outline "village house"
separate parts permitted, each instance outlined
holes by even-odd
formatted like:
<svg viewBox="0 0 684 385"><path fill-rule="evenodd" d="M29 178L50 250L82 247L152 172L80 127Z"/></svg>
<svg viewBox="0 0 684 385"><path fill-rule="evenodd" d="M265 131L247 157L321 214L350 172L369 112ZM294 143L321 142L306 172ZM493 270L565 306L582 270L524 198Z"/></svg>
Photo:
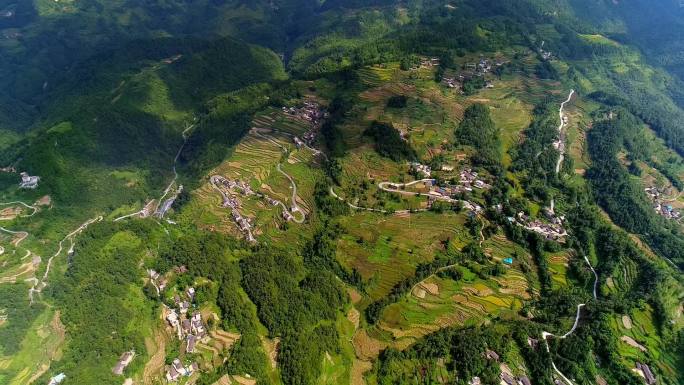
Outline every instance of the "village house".
<svg viewBox="0 0 684 385"><path fill-rule="evenodd" d="M63 373L60 373L50 379L48 383L48 385L57 385L64 381L64 380L66 377L67 376Z"/></svg>
<svg viewBox="0 0 684 385"><path fill-rule="evenodd" d="M491 350L486 350L485 353L485 357L490 360L499 361L500 357L497 353Z"/></svg>
<svg viewBox="0 0 684 385"><path fill-rule="evenodd" d="M183 365L179 358L173 360L172 364L166 367L166 377L167 381L171 382L175 382L179 380L181 376L190 376L199 369L199 366L194 362L187 366L183 366Z"/></svg>
<svg viewBox="0 0 684 385"><path fill-rule="evenodd" d="M531 382L527 376L522 376L520 377L519 377L518 381L520 385L531 385Z"/></svg>
<svg viewBox="0 0 684 385"><path fill-rule="evenodd" d="M636 362L636 367L635 371L639 374L643 376L645 380L647 385L652 385L656 383L657 382L655 377L650 368L647 364L643 364L639 362Z"/></svg>
<svg viewBox="0 0 684 385"><path fill-rule="evenodd" d="M187 301L182 301L177 305L179 306L179 310L181 314L185 314L188 312L190 305L191 304Z"/></svg>
<svg viewBox="0 0 684 385"><path fill-rule="evenodd" d="M135 355L135 350L130 350L132 351L125 352L120 356L119 360L112 370L112 372L116 375L122 375L125 369L130 363L133 359Z"/></svg>
<svg viewBox="0 0 684 385"><path fill-rule="evenodd" d="M470 385L481 385L481 379L479 377L475 376L467 383Z"/></svg>
<svg viewBox="0 0 684 385"><path fill-rule="evenodd" d="M501 374L501 379L503 382L504 383L508 385L517 385L516 381L515 380L511 375L507 373L502 371Z"/></svg>
<svg viewBox="0 0 684 385"><path fill-rule="evenodd" d="M23 172L19 174L21 177L20 188L29 189L35 189L38 185L39 180L40 182L40 177L38 176L30 176L27 172Z"/></svg>
<svg viewBox="0 0 684 385"><path fill-rule="evenodd" d="M410 169L417 174L426 178L430 178L432 170L430 166L421 164L416 162L412 162L411 164L410 162Z"/></svg>
<svg viewBox="0 0 684 385"><path fill-rule="evenodd" d="M195 351L195 347L197 339L194 335L190 334L189 334L186 339L186 347L185 351L188 353L194 353Z"/></svg>

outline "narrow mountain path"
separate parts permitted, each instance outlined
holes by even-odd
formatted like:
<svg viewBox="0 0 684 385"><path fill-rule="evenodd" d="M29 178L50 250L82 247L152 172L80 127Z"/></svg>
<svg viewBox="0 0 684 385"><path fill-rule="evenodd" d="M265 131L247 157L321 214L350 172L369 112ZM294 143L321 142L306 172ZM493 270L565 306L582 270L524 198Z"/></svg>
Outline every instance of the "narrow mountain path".
<svg viewBox="0 0 684 385"><path fill-rule="evenodd" d="M68 234L59 242L58 249L48 260L46 269L41 279L33 278L34 284L29 290L29 295L30 303L33 303L33 293L40 293L47 285L48 277L54 258L60 255L64 248L64 242L68 240L70 243L68 254L73 253L74 243L74 237L79 234L92 224L103 220L103 216L97 216L97 217L90 219Z"/></svg>
<svg viewBox="0 0 684 385"><path fill-rule="evenodd" d="M597 292L598 282L599 278L597 273L591 264L588 258L585 255L584 259L594 275L595 278L593 286L593 296L596 301L597 298Z"/></svg>
<svg viewBox="0 0 684 385"><path fill-rule="evenodd" d="M563 131L565 124L563 112L565 105L571 101L573 96L575 92L574 89L572 89L567 99L562 103L559 109L560 124L558 128L559 138L559 157L557 161L555 171L557 175L560 171L560 169L565 156L565 145L563 142Z"/></svg>

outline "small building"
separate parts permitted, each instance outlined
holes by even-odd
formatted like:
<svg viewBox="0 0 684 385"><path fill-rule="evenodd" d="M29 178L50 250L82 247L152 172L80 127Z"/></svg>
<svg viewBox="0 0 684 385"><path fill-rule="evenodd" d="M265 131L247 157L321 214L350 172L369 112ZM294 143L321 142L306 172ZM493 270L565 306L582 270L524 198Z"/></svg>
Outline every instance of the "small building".
<svg viewBox="0 0 684 385"><path fill-rule="evenodd" d="M636 368L642 372L646 381L647 385L652 385L656 383L657 382L655 377L650 368L647 364L643 364L639 362L636 362Z"/></svg>
<svg viewBox="0 0 684 385"><path fill-rule="evenodd" d="M503 263L507 265L512 265L513 261L513 258L508 257L503 259Z"/></svg>
<svg viewBox="0 0 684 385"><path fill-rule="evenodd" d="M63 373L60 373L55 376L51 378L48 384L49 385L57 385L61 383L66 377L67 376Z"/></svg>
<svg viewBox="0 0 684 385"><path fill-rule="evenodd" d="M505 372L501 372L501 379L505 384L510 385L518 385L513 377L509 374Z"/></svg>
<svg viewBox="0 0 684 385"><path fill-rule="evenodd" d="M172 382L173 382L177 381L180 377L180 373L176 370L174 366L168 366L167 369L166 373L166 377L167 381Z"/></svg>
<svg viewBox="0 0 684 385"><path fill-rule="evenodd" d="M486 350L485 355L486 358L492 360L499 361L500 358L498 354L495 352L491 350Z"/></svg>
<svg viewBox="0 0 684 385"><path fill-rule="evenodd" d="M181 301L179 305L179 310L181 314L185 314L188 312L190 305L191 304L187 301Z"/></svg>
<svg viewBox="0 0 684 385"><path fill-rule="evenodd" d="M194 335L190 334L187 336L186 345L186 352L189 353L193 353L195 352L196 338Z"/></svg>
<svg viewBox="0 0 684 385"><path fill-rule="evenodd" d="M21 177L20 188L29 189L35 189L38 185L39 180L40 182L40 177L38 176L30 176L27 172L23 172L19 174Z"/></svg>
<svg viewBox="0 0 684 385"><path fill-rule="evenodd" d="M475 376L467 383L470 385L481 385L481 379L479 377Z"/></svg>
<svg viewBox="0 0 684 385"><path fill-rule="evenodd" d="M179 321L178 314L172 309L168 314L166 317L166 319L170 325L171 326L175 328L179 323Z"/></svg>
<svg viewBox="0 0 684 385"><path fill-rule="evenodd" d="M520 378L519 376L518 382L522 385L531 385L531 382L527 376L521 376Z"/></svg>
<svg viewBox="0 0 684 385"><path fill-rule="evenodd" d="M130 363L133 359L135 355L135 351L131 350L122 354L119 359L119 360L112 370L112 372L116 375L122 375L125 369Z"/></svg>

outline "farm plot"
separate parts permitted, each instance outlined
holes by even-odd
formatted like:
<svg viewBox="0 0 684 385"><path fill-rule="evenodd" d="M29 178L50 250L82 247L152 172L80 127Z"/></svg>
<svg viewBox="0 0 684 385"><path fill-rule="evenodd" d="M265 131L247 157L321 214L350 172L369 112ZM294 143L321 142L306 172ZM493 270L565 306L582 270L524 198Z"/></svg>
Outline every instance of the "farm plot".
<svg viewBox="0 0 684 385"><path fill-rule="evenodd" d="M448 326L478 324L487 318L505 314L514 315L522 306L523 297L515 294L503 292L497 281L484 281L468 275L464 274L464 279L458 282L448 279L443 279L433 276L418 285L414 291L398 302L387 307L384 311L378 326L382 330L391 334L393 341L408 339L412 341L434 331ZM526 289L526 280L511 269L502 279L514 281ZM467 269L459 267L462 271Z"/></svg>
<svg viewBox="0 0 684 385"><path fill-rule="evenodd" d="M564 251L559 253L549 254L547 256L549 267L549 273L551 274L552 282L554 287L566 286L567 284L566 273L568 268L568 264L570 257L567 251Z"/></svg>
<svg viewBox="0 0 684 385"><path fill-rule="evenodd" d="M362 68L357 71L360 80L364 83L373 86L377 86L383 83L392 80L399 72L399 63L390 63L388 64L371 66Z"/></svg>
<svg viewBox="0 0 684 385"><path fill-rule="evenodd" d="M270 107L255 117L252 123L253 127L261 129L266 129L287 134L301 136L311 128L309 122L300 118L285 113L281 110L276 108Z"/></svg>
<svg viewBox="0 0 684 385"><path fill-rule="evenodd" d="M662 372L672 376L676 376L675 368L677 364L677 358L670 354L666 354L660 350L663 343L656 329L653 311L651 305L645 305L643 309L639 309L633 310L630 314L623 316L616 315L611 318L611 325L618 337L617 343L619 354L625 366L629 368L633 368L636 361L644 362L645 361L655 363ZM624 322L623 318L630 321Z"/></svg>
<svg viewBox="0 0 684 385"><path fill-rule="evenodd" d="M403 216L359 212L342 220L343 235L339 238L337 257L343 265L357 270L367 282L370 297L374 300L386 295L395 284L413 275L417 264L430 261L434 258L435 253L443 248L442 242L448 239L464 244L470 239L470 235L462 228L465 221L465 215L455 214L437 214L428 212Z"/></svg>

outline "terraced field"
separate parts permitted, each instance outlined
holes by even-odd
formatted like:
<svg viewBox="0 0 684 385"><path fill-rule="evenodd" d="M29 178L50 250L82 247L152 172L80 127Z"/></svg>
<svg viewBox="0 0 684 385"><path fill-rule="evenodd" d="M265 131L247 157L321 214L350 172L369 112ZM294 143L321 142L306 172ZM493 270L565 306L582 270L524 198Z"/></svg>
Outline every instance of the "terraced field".
<svg viewBox="0 0 684 385"><path fill-rule="evenodd" d="M611 318L611 324L616 333L621 339L617 342L619 350L619 354L624 364L629 368L633 368L636 361L645 362L653 362L665 373L674 378L676 376L674 368L677 367L677 360L675 356L662 354L661 349L663 342L659 336L654 321L653 310L649 305L645 305L643 310L635 310L628 314L621 317L615 316ZM632 346L626 341L630 339L646 348L645 351L636 346ZM627 322L623 321L625 317Z"/></svg>
<svg viewBox="0 0 684 385"><path fill-rule="evenodd" d="M338 242L337 258L345 266L356 269L368 283L368 293L373 301L387 294L394 285L413 274L418 263L431 261L437 251L442 249L442 242L451 239L458 244L464 245L472 238L463 228L466 218L463 214L437 214L429 212L406 215L386 215L363 212L358 212L341 221L344 232Z"/></svg>
<svg viewBox="0 0 684 385"><path fill-rule="evenodd" d="M364 83L373 86L377 86L385 82L392 80L394 76L396 76L399 70L399 63L387 63L389 64L366 67L359 70L358 73L360 80Z"/></svg>
<svg viewBox="0 0 684 385"><path fill-rule="evenodd" d="M557 253L549 254L547 256L549 267L549 272L552 279L552 283L555 288L562 286L566 286L568 283L566 278L566 274L570 257L566 251Z"/></svg>
<svg viewBox="0 0 684 385"><path fill-rule="evenodd" d="M310 149L306 148L297 149L293 142L293 135L300 135L311 128L309 123L286 114L277 109L270 109L254 118L253 124L256 128L244 137L227 159L208 175L221 175L227 178L241 180L249 184L252 189L284 203L289 208L295 203L307 217L313 210L313 193L316 179L322 174L318 169L316 157ZM226 232L240 237L241 233L227 211L221 207L221 198L208 182L193 193L198 199L190 205L191 209L186 214L202 227L212 231ZM272 206L259 197L236 195L240 205L240 213L253 223L255 236L276 237L289 238L292 234L282 232L285 228L281 206ZM296 184L296 201L292 203L293 185L285 175L289 175ZM279 164L282 172L278 171Z"/></svg>
<svg viewBox="0 0 684 385"><path fill-rule="evenodd" d="M449 326L479 324L490 317L507 315L513 317L522 306L522 300L529 297L525 294L527 283L524 277L518 271L511 269L498 280L482 280L477 278L464 267L459 267L464 273L464 280L457 282L432 276L424 281L402 300L385 308L377 327L391 335L392 341L408 340L400 343L405 344L436 330ZM522 295L511 292L509 287L519 287ZM504 289L498 282L505 282L510 286Z"/></svg>

